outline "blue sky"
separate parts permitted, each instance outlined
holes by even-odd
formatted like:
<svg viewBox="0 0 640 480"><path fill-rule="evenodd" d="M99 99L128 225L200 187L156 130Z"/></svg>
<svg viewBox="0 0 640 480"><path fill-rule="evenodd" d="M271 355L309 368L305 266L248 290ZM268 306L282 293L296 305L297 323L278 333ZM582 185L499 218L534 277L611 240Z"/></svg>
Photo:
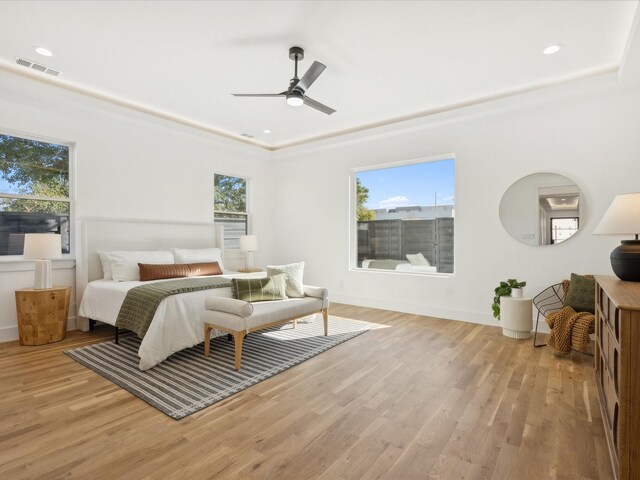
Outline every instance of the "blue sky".
<svg viewBox="0 0 640 480"><path fill-rule="evenodd" d="M369 197L365 206L370 209L389 208L414 205L427 206L434 206L434 194L438 205L455 204L454 193L454 159L436 161L383 169L364 171L356 174L362 185L369 189Z"/></svg>

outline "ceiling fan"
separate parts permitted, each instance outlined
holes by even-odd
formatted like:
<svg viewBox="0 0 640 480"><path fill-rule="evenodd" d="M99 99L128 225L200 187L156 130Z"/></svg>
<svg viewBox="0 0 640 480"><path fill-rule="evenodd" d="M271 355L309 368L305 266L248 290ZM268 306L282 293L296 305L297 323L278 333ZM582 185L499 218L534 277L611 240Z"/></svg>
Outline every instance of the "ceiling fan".
<svg viewBox="0 0 640 480"><path fill-rule="evenodd" d="M291 47L289 50L289 56L295 63L294 77L290 81L288 89L280 93L272 94L231 94L240 97L286 97L287 104L293 106L300 106L304 104L309 106L329 115L337 111L312 99L305 94L308 89L325 69L325 65L319 62L315 61L300 80L298 77L298 62L304 58L304 50L299 47Z"/></svg>

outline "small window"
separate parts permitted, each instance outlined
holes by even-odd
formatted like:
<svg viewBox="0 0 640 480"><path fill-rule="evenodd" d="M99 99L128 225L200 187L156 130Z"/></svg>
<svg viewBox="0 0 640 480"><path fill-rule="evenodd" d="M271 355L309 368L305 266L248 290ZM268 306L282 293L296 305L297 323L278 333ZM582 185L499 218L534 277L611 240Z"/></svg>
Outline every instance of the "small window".
<svg viewBox="0 0 640 480"><path fill-rule="evenodd" d="M551 244L561 243L575 234L579 227L579 217L556 217L550 219L551 237Z"/></svg>
<svg viewBox="0 0 640 480"><path fill-rule="evenodd" d="M225 248L234 249L239 249L239 242L240 236L248 234L247 191L247 180L243 178L224 175L214 174L214 222L224 226L224 232Z"/></svg>
<svg viewBox="0 0 640 480"><path fill-rule="evenodd" d="M354 264L355 268L404 273L454 273L454 217L455 207L454 184L454 158L449 158L355 172L355 211Z"/></svg>
<svg viewBox="0 0 640 480"><path fill-rule="evenodd" d="M71 206L69 188L69 146L0 134L0 255L23 255L24 235L28 233L56 233L61 235L62 245L62 253L71 253L71 238L70 215Z"/></svg>

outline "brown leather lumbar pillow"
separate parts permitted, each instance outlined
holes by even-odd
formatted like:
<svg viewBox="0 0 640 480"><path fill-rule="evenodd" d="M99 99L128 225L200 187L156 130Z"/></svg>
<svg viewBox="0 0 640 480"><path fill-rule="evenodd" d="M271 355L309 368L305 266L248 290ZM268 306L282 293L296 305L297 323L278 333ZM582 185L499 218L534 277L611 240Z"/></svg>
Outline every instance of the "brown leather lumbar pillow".
<svg viewBox="0 0 640 480"><path fill-rule="evenodd" d="M219 266L218 262L212 262L208 263L172 264L146 264L138 263L141 281L200 276L215 275L219 275L223 273Z"/></svg>

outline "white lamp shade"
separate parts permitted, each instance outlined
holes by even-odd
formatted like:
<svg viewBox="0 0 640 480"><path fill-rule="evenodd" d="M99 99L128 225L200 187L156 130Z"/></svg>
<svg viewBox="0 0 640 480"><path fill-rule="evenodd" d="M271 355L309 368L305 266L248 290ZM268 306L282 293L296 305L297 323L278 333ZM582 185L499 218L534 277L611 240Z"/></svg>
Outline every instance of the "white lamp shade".
<svg viewBox="0 0 640 480"><path fill-rule="evenodd" d="M636 234L640 233L640 193L634 193L630 194L625 194L616 196L600 221L593 233L605 235L619 235Z"/></svg>
<svg viewBox="0 0 640 480"><path fill-rule="evenodd" d="M240 237L240 250L244 252L253 252L258 250L258 243L256 235L244 235Z"/></svg>
<svg viewBox="0 0 640 480"><path fill-rule="evenodd" d="M61 235L57 234L25 234L24 247L24 257L28 259L52 259L61 258Z"/></svg>

